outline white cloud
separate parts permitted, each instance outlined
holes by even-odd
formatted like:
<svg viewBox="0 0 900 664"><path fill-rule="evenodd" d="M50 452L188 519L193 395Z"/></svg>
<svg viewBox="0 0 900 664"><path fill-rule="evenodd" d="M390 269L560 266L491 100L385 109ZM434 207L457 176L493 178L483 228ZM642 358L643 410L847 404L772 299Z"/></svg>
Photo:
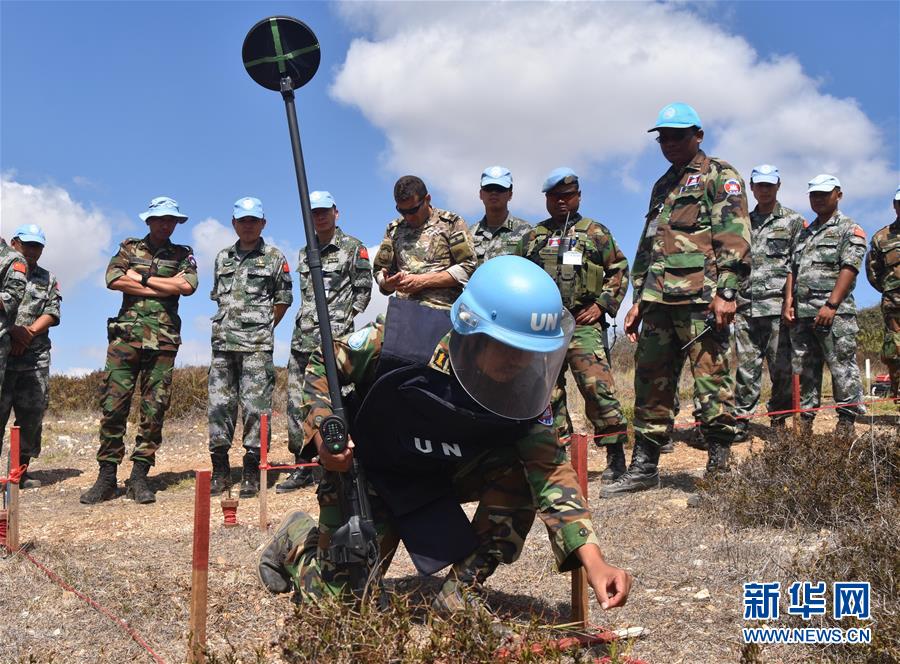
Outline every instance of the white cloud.
<svg viewBox="0 0 900 664"><path fill-rule="evenodd" d="M760 162L778 163L784 177L783 200L805 206L805 182L818 172L832 171L841 177L848 198L882 196L896 185L883 135L853 100L825 95L793 56L761 57L743 38L729 34L689 6L654 3L343 3L340 11L349 24L373 36L354 40L332 86L332 97L356 108L388 137L384 164L394 174L417 172L445 192L451 208L471 211L479 173L485 165L500 162L513 170L517 191L536 192L546 171L565 163L588 176L615 172L624 190L649 189L651 182L638 183L633 172L635 156L656 148L646 132L661 107L672 100L687 101L697 108L705 124L708 151L729 160L746 176ZM523 195L516 202L528 212L542 214L540 197Z"/></svg>
<svg viewBox="0 0 900 664"><path fill-rule="evenodd" d="M2 231L7 241L18 226L28 223L37 223L44 231L47 238L47 245L39 263L57 275L64 293L70 292L80 282L105 267L109 259L108 246L110 242L114 221L99 210L89 209L73 199L65 189L54 185L33 186L16 181L13 174L5 173L0 180L0 199L2 203Z"/></svg>

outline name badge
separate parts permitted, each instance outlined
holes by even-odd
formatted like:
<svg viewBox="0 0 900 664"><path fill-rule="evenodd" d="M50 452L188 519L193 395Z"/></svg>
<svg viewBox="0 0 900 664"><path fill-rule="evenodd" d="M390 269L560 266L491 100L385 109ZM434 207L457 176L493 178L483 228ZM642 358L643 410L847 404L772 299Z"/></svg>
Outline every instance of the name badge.
<svg viewBox="0 0 900 664"><path fill-rule="evenodd" d="M647 230L644 237L651 238L655 237L657 230L659 222L658 218L654 218L647 226Z"/></svg>
<svg viewBox="0 0 900 664"><path fill-rule="evenodd" d="M563 265L582 265L582 252L574 250L570 250L563 253Z"/></svg>

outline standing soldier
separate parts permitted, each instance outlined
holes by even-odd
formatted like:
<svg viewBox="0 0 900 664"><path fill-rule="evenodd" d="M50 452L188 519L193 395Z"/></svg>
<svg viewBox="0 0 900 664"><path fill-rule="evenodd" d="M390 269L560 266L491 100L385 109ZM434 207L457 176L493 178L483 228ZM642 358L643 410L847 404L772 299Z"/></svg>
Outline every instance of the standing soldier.
<svg viewBox="0 0 900 664"><path fill-rule="evenodd" d="M19 305L24 296L26 288L27 266L25 259L7 244L4 239L0 237L0 380L2 380L11 346L10 330L15 322Z"/></svg>
<svg viewBox="0 0 900 664"><path fill-rule="evenodd" d="M507 208L513 194L513 183L510 171L503 166L493 166L484 170L481 177L480 198L485 208L485 216L470 228L478 264L479 266L493 257L516 253L520 240L530 232L531 226L526 222L512 215Z"/></svg>
<svg viewBox="0 0 900 664"><path fill-rule="evenodd" d="M552 410L558 431L569 432L565 402L565 365L569 366L585 402L585 411L595 430L597 444L607 449L607 467L602 477L607 481L615 479L625 471L624 447L627 423L614 393L614 382L606 349L606 314L614 318L626 293L628 282L628 263L609 230L602 224L579 214L580 197L579 178L571 168L561 167L552 171L542 185L550 218L537 225L523 241L523 255L543 268L557 283L565 306L574 316L576 327L552 397Z"/></svg>
<svg viewBox="0 0 900 664"><path fill-rule="evenodd" d="M821 174L811 180L808 187L810 206L817 216L799 235L792 259L792 271L786 282L783 315L791 330L793 371L800 374L801 409L814 409L820 406L823 360L827 363L832 375L832 384L835 403L848 405L837 409L838 421L835 431L837 438L850 438L853 434L856 415L863 413L861 379L856 359L858 327L855 302L852 292L866 252L866 236L862 228L838 210L838 203L842 196L839 179L831 175ZM801 413L802 432L811 433L816 411Z"/></svg>
<svg viewBox="0 0 900 664"><path fill-rule="evenodd" d="M213 468L210 495L219 495L230 487L230 467L228 453L234 436L239 404L242 414L244 456L240 498L254 497L259 492L260 415L270 413L275 380L273 360L274 330L292 302L292 284L289 266L281 251L274 246L266 244L261 235L266 223L261 200L251 197L237 199L233 207L232 225L238 237L236 243L220 251L215 258L214 277L210 298L217 303L218 309L212 320L212 354L208 382L209 447Z"/></svg>
<svg viewBox="0 0 900 664"><path fill-rule="evenodd" d="M327 191L310 192L310 204L318 245L320 249L326 299L332 333L337 338L354 331L353 317L365 310L371 298L372 270L366 247L358 239L343 232L336 224L339 214L333 196ZM288 394L287 405L289 449L295 456L296 463L308 463L316 454L315 446L304 440L302 423L305 418L303 392L303 377L312 352L318 348L321 342L316 307L306 250L305 246L298 254L298 267L301 295L301 308L297 315L291 345L291 355L288 365ZM314 474L309 466L294 470L285 481L276 486L276 493L287 493L315 483Z"/></svg>
<svg viewBox="0 0 900 664"><path fill-rule="evenodd" d="M635 447L629 468L618 481L601 489L603 497L651 488L659 485L658 464L660 448L670 440L677 372L688 356L694 378L694 395L700 402L701 431L708 450L707 473L727 469L730 448L736 433L733 411L733 382L729 369L729 327L736 309L735 299L740 282L750 271L750 227L744 183L736 170L724 160L707 156L700 148L704 135L698 113L688 104L674 103L662 108L654 128L663 155L672 165L655 184L634 264L633 275L634 302L625 319L626 334L638 344L635 356Z"/></svg>
<svg viewBox="0 0 900 664"><path fill-rule="evenodd" d="M123 303L117 316L108 320L108 347L101 401L100 445L97 456L99 471L97 481L79 498L82 504L94 504L116 497L117 469L125 454L124 436L133 393L140 375L141 401L139 430L131 456L132 468L126 496L141 504L156 502L154 494L147 484L147 473L155 461L155 454L161 444L165 412L169 404L175 356L181 342L178 306L180 296L194 294L198 284L196 265L190 246L172 244L170 238L176 226L189 218L180 212L177 202L170 197L157 197L151 201L147 210L138 216L149 226L149 233L143 239L131 238L122 242L116 255L110 260L106 273L107 288L123 292Z"/></svg>
<svg viewBox="0 0 900 664"><path fill-rule="evenodd" d="M374 261L375 279L382 293L386 295L396 292L398 297L416 300L433 307L448 309L459 295L476 267L474 248L465 220L457 214L431 206L431 197L423 181L415 176L410 175L399 178L394 187L394 196L397 211L402 215L389 223Z"/></svg>
<svg viewBox="0 0 900 664"><path fill-rule="evenodd" d="M736 353L739 361L736 373L735 404L738 432L735 443L747 440L748 418L754 414L759 400L763 359L767 361L773 390L767 408L769 412L785 411L792 408L789 329L781 327L781 314L784 286L790 267L792 249L805 222L801 215L778 202L777 197L780 186L780 174L776 166L764 164L753 169L749 185L758 204L750 214L752 269L749 278L743 281L738 293L735 326ZM776 432L783 431L788 412L771 418L771 427Z"/></svg>
<svg viewBox="0 0 900 664"><path fill-rule="evenodd" d="M873 236L866 264L867 277L872 286L882 294L881 307L885 322L884 339L881 358L888 367L891 383L891 394L896 400L900 395L900 187L894 195L893 206L896 217L893 223L881 229Z"/></svg>
<svg viewBox="0 0 900 664"><path fill-rule="evenodd" d="M28 279L25 295L19 306L15 324L11 329L12 345L0 396L0 448L2 448L2 438L11 410L15 410L15 425L21 427L20 463L27 466L32 459L39 457L41 446L42 420L49 401L49 381L50 349L49 328L59 324L61 296L58 283L54 275L37 264L47 241L42 229L33 223L18 227L12 239L12 247L25 257L28 267ZM40 487L40 482L25 474L20 481L21 488Z"/></svg>

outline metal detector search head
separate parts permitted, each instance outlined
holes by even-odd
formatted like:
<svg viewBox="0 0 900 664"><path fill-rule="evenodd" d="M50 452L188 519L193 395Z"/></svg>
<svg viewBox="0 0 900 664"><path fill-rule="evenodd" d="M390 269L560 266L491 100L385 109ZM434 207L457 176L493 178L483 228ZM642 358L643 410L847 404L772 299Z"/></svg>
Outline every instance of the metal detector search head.
<svg viewBox="0 0 900 664"><path fill-rule="evenodd" d="M312 79L320 65L321 53L317 37L306 24L292 17L276 16L263 19L251 28L244 40L242 50L243 63L250 77L261 86L274 91L282 91L282 79L290 77L290 89L300 88Z"/></svg>

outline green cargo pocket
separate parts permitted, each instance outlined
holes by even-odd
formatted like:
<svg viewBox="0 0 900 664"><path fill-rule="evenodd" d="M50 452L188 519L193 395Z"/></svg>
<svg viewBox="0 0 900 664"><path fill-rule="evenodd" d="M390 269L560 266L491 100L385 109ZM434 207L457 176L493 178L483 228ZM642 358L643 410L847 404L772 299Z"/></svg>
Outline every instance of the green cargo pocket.
<svg viewBox="0 0 900 664"><path fill-rule="evenodd" d="M684 298L693 296L702 292L704 283L706 256L702 253L673 253L665 257L665 270L663 284L663 295L674 298Z"/></svg>
<svg viewBox="0 0 900 664"><path fill-rule="evenodd" d="M599 294L602 289L604 273L603 267L587 260L586 265L586 288L589 293L593 295Z"/></svg>

